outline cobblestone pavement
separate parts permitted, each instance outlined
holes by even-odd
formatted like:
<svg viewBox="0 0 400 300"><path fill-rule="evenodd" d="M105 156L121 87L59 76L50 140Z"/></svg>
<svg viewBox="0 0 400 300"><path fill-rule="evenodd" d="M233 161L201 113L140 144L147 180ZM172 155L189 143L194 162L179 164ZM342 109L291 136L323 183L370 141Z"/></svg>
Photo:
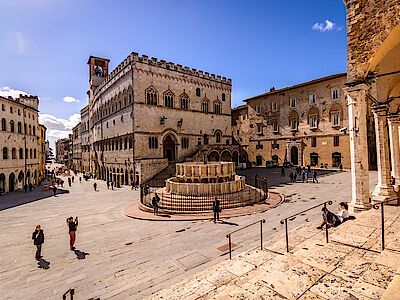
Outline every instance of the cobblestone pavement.
<svg viewBox="0 0 400 300"><path fill-rule="evenodd" d="M267 223L264 229L264 240L272 238L284 229L278 222L281 218L330 198L336 202L350 200L350 173L339 173L333 175L322 177L319 184L301 183L280 185L274 189L286 195L286 201L277 207L264 213L232 218L227 222L215 224L209 221L179 222L159 222L143 221L125 217L122 211L127 204L138 199L138 192L123 188L112 191L107 189L104 182L97 180L99 192L93 192L93 180L73 183L72 188L66 187L67 193L54 197L42 198L42 192L36 190L30 195L32 202L14 207L9 202L26 195L20 192L2 196L0 200L8 208L0 211L0 223L3 227L0 262L0 280L2 288L1 299L59 299L64 292L70 288L75 288L76 299L88 299L92 297L123 299L140 299L175 283L226 259L227 241L226 236L228 232L262 218L267 218ZM233 235L234 251L238 253L257 245L259 237L258 228L252 227ZM42 224L46 238L42 253L44 261L40 264L45 267L48 261L48 269L39 268L34 258L35 251L31 238L31 234L36 224ZM76 246L79 251L69 251L67 228L65 220L68 216L79 216L79 225ZM297 218L290 223L291 227L319 217L320 212L316 211L309 215ZM42 200L33 201L36 192ZM373 172L372 181L377 178Z"/></svg>

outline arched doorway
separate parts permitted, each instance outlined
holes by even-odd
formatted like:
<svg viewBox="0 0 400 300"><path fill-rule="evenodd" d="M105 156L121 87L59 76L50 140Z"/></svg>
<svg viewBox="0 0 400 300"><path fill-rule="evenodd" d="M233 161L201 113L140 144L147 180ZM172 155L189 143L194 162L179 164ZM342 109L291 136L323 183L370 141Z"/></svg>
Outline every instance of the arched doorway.
<svg viewBox="0 0 400 300"><path fill-rule="evenodd" d="M9 176L9 191L11 192L15 190L15 174L13 173L12 172Z"/></svg>
<svg viewBox="0 0 400 300"><path fill-rule="evenodd" d="M215 162L220 160L220 157L218 151L214 150L212 150L208 155L208 161L213 161Z"/></svg>
<svg viewBox="0 0 400 300"><path fill-rule="evenodd" d="M224 150L223 152L222 150L221 157L221 161L230 162L232 161L232 155L230 151L228 150Z"/></svg>
<svg viewBox="0 0 400 300"><path fill-rule="evenodd" d="M294 165L298 165L298 148L295 146L292 147L290 153L291 151L291 163Z"/></svg>
<svg viewBox="0 0 400 300"><path fill-rule="evenodd" d="M175 143L171 136L169 134L164 140L163 142L164 158L167 158L169 162L170 161L175 161Z"/></svg>
<svg viewBox="0 0 400 300"><path fill-rule="evenodd" d="M0 188L2 193L6 192L5 191L6 182L5 182L6 180L5 175L6 174L2 173L0 175Z"/></svg>

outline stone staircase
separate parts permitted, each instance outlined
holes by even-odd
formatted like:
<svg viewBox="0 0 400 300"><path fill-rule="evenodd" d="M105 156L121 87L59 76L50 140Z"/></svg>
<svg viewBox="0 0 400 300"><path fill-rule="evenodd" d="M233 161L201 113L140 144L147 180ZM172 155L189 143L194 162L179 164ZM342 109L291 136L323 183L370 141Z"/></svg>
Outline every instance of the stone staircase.
<svg viewBox="0 0 400 300"><path fill-rule="evenodd" d="M176 169L175 162L169 162L167 167L162 170L146 182L149 183L154 183L154 184L158 183L162 183L167 179L175 175ZM164 185L165 184L161 185L164 186Z"/></svg>
<svg viewBox="0 0 400 300"><path fill-rule="evenodd" d="M356 220L348 221L336 228L329 230L329 243L326 243L324 231L316 230L317 222L310 222L289 231L290 252L286 253L285 236L275 237L264 244L264 250L257 248L234 256L232 260L226 260L171 287L155 294L149 299L309 299L400 299L400 207L385 206L385 250L381 250L381 227L380 210L373 209L358 214Z"/></svg>

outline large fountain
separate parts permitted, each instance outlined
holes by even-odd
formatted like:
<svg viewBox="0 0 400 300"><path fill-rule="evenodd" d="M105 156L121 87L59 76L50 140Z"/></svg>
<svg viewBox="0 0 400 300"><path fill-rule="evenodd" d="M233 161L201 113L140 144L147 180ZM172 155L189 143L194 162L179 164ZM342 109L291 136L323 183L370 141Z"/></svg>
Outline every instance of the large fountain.
<svg viewBox="0 0 400 300"><path fill-rule="evenodd" d="M268 194L266 186L262 187L258 184L262 188L256 188L247 184L244 176L236 175L234 162L217 162L203 163L189 162L176 164L176 176L170 178L165 181L165 187L159 188L155 191L158 195L160 199L158 204L160 209L174 213L193 213L210 212L212 208L212 203L216 196L220 201L221 209L231 209L255 204L263 201L267 199ZM148 193L143 199L142 205L151 206L152 193Z"/></svg>

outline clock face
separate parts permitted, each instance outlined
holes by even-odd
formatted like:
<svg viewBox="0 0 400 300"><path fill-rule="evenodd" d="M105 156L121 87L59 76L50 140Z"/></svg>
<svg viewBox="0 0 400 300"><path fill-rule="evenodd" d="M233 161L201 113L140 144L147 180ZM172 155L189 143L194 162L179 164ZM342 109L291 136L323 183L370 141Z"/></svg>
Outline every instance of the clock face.
<svg viewBox="0 0 400 300"><path fill-rule="evenodd" d="M96 76L102 76L103 71L102 73L102 67L99 66L95 66L94 71Z"/></svg>

